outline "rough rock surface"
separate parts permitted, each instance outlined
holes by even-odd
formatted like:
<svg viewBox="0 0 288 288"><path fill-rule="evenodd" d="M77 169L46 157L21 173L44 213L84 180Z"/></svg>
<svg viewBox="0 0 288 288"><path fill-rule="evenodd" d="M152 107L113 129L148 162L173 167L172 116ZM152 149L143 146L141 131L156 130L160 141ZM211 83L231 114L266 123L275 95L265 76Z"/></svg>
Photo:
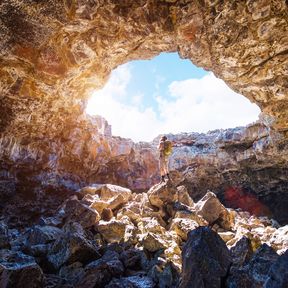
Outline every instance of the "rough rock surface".
<svg viewBox="0 0 288 288"><path fill-rule="evenodd" d="M4 288L16 287L18 288L22 287L24 288L29 287L38 288L42 287L43 279L43 273L40 267L36 262L34 258L26 255L20 252L16 251L7 250L3 249L4 250L0 250L0 286Z"/></svg>
<svg viewBox="0 0 288 288"><path fill-rule="evenodd" d="M187 193L185 186L177 186L169 181L152 187L155 206L149 200L149 193L133 193L128 189L120 187L103 192L103 197L112 190L114 194L128 193L129 201L111 210L111 220L102 219L105 215L101 213L99 221L87 222L90 217L79 218L79 209L66 209L68 203L78 201L76 207L88 207L89 212L97 211L82 193L77 193L79 200L74 196L67 199L59 208L55 216L41 219L41 224L25 228L21 232L2 223L6 244L11 250L0 248L0 286L6 287L7 278L16 287L32 287L29 279L23 284L27 270L35 279L35 285L43 280L43 285L38 287L132 287L140 288L159 287L167 288L188 287L214 287L235 287L232 285L264 285L286 285L287 245L288 225L281 227L275 220L264 217L257 217L241 210L226 209L212 192L208 192L199 202L194 202ZM224 226L222 221L223 214L216 209L210 211L209 216L214 221L209 223L202 216L206 215L203 208L212 200L233 217L227 218ZM95 191L96 184L82 189L82 191ZM171 196L176 191L176 198L171 201ZM278 270L283 271L281 275L275 276ZM166 209L158 206L162 202ZM190 278L196 273L197 277ZM56 219L63 217L62 221ZM51 226L56 221L56 226Z"/></svg>
<svg viewBox="0 0 288 288"><path fill-rule="evenodd" d="M227 287L241 287L245 288L252 287L263 287L265 282L269 279L268 273L272 265L278 260L279 256L273 249L266 244L263 244L255 253L247 264L237 270L235 269L233 270L231 275L227 278Z"/></svg>
<svg viewBox="0 0 288 288"><path fill-rule="evenodd" d="M220 287L224 280L228 272L229 267L231 263L231 255L223 240L217 235L218 234L207 227L199 227L189 233L188 239L183 248L182 254L183 264L182 268L183 272L181 282L179 288L185 288L192 287L190 288Z"/></svg>

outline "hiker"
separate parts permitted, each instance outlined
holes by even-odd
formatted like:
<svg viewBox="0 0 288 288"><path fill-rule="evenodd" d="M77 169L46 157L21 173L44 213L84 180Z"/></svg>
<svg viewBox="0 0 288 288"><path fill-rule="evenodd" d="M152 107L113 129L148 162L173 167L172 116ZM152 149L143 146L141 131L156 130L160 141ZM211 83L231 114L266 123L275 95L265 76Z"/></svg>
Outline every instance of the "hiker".
<svg viewBox="0 0 288 288"><path fill-rule="evenodd" d="M169 141L168 140L166 136L162 136L159 143L158 148L160 154L159 163L160 168L161 182L164 182L165 180L165 176L167 176L168 180L172 180L170 178L168 166L169 156L171 155L172 151L172 143Z"/></svg>

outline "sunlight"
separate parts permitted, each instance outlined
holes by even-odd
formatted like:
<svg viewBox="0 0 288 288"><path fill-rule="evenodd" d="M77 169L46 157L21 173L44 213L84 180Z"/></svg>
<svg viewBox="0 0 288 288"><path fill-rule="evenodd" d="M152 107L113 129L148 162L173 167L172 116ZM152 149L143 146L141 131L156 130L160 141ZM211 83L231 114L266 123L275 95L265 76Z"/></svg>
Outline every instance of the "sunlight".
<svg viewBox="0 0 288 288"><path fill-rule="evenodd" d="M257 105L253 104L245 97L232 91L221 79L216 78L213 74L195 66L187 60L181 60L178 55L165 53L151 60L143 61L134 61L120 66L112 72L109 80L103 89L93 92L88 102L86 112L90 115L101 115L112 125L112 135L130 138L135 141L151 141L160 134L167 133L196 132L208 132L209 130L230 128L247 125L258 120L258 116L261 111Z"/></svg>

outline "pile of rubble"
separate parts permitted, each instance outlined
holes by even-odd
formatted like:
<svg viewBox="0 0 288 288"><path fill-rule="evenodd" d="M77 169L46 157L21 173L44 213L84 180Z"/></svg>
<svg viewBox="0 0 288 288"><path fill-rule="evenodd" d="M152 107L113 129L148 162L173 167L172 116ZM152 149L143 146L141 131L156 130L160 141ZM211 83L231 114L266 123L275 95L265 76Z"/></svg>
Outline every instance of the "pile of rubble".
<svg viewBox="0 0 288 288"><path fill-rule="evenodd" d="M10 229L2 222L0 228L0 287L7 287L132 287L249 287L287 287L288 279L288 225L282 227L275 221L266 217L254 217L247 212L224 208L214 193L209 192L195 204L184 186L177 187L170 182L156 184L147 193L137 194L126 188L109 184L86 187L82 189L75 195L66 200L53 217L41 218L39 224L21 231Z"/></svg>

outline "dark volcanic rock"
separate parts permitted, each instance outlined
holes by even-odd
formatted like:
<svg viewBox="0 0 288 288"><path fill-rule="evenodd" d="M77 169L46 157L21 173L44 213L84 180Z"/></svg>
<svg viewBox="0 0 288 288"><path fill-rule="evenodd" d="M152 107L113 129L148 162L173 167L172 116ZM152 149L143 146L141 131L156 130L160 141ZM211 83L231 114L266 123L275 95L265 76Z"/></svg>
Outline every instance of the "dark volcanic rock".
<svg viewBox="0 0 288 288"><path fill-rule="evenodd" d="M132 276L130 277L125 277L118 279L113 279L109 284L104 287L106 288L151 288L156 287L152 279L146 276Z"/></svg>
<svg viewBox="0 0 288 288"><path fill-rule="evenodd" d="M0 222L0 249L5 249L5 248L9 249L10 247L8 231L8 227L7 226L4 222Z"/></svg>
<svg viewBox="0 0 288 288"><path fill-rule="evenodd" d="M234 269L236 269L246 264L250 259L252 257L253 251L250 239L244 236L236 243L236 245L231 248L232 260L233 263L230 269L231 272Z"/></svg>
<svg viewBox="0 0 288 288"><path fill-rule="evenodd" d="M48 261L51 266L56 270L65 264L70 264L74 262L78 261L82 263L86 263L95 259L99 258L98 248L94 242L86 238L85 232L84 231L80 224L72 223L71 224L72 229L66 227L67 231L63 235L58 238L52 246L48 256Z"/></svg>
<svg viewBox="0 0 288 288"><path fill-rule="evenodd" d="M82 278L84 274L84 271L83 264L79 262L74 262L73 264L66 266L61 267L59 274L62 278L66 280L66 282L71 284L72 285L76 284Z"/></svg>
<svg viewBox="0 0 288 288"><path fill-rule="evenodd" d="M33 257L24 254L20 252L16 252L8 250L0 250L0 288L38 288L42 287L43 275L41 268L37 265Z"/></svg>
<svg viewBox="0 0 288 288"><path fill-rule="evenodd" d="M100 220L100 216L97 211L80 202L80 201L76 199L72 199L67 201L64 209L65 213L64 218L65 216L65 221L75 222L79 223L84 227L82 228L87 228L93 226L96 222Z"/></svg>
<svg viewBox="0 0 288 288"><path fill-rule="evenodd" d="M199 227L192 231L188 235L188 239L183 248L182 255L183 262L182 267L182 274L179 288L209 288L218 287L220 288L231 264L231 254L224 242L217 233L206 227Z"/></svg>
<svg viewBox="0 0 288 288"><path fill-rule="evenodd" d="M63 234L62 230L56 227L50 226L42 226L36 225L32 227L32 228L28 230L26 234L27 236L26 240L28 245L32 245L47 244L53 242Z"/></svg>
<svg viewBox="0 0 288 288"><path fill-rule="evenodd" d="M244 288L259 287L263 287L264 283L268 278L268 273L271 266L278 260L279 256L271 247L264 243L255 253L247 264L242 267L238 269L233 269L233 270L227 279L227 287L232 288L239 287Z"/></svg>
<svg viewBox="0 0 288 288"><path fill-rule="evenodd" d="M265 288L287 288L288 286L288 248L285 253L279 257L275 263L271 266L268 273L268 277L269 277L266 281L264 285Z"/></svg>
<svg viewBox="0 0 288 288"><path fill-rule="evenodd" d="M79 288L86 287L84 288L103 287L110 282L113 277L119 277L123 275L124 271L124 267L122 263L119 259L119 253L112 251L107 251L102 258L92 262L86 266L83 278L77 283L76 287Z"/></svg>

